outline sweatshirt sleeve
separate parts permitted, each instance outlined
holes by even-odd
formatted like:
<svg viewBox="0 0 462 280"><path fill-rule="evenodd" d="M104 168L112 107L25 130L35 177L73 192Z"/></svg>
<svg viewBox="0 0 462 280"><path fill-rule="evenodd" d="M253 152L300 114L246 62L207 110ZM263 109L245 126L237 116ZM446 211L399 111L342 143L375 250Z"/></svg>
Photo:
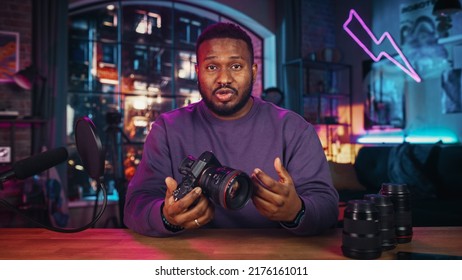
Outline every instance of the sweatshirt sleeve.
<svg viewBox="0 0 462 280"><path fill-rule="evenodd" d="M166 132L161 119L154 123L151 130L146 139L142 158L135 174L128 185L124 213L124 222L127 227L138 233L149 236L164 237L174 235L181 232L173 232L166 229L163 223L161 215L161 209L165 196L166 191L165 178L172 175L171 166L170 162L167 162L169 157L165 155L168 151L166 143Z"/></svg>
<svg viewBox="0 0 462 280"><path fill-rule="evenodd" d="M286 227L282 224L283 227L297 235L314 235L319 234L328 229L336 226L339 212L338 207L338 193L333 186L328 163L318 136L312 125L308 123L308 128L303 128L301 133L292 138L289 148L286 152L285 165L294 182L298 194L302 200L305 206L305 212L297 227Z"/></svg>

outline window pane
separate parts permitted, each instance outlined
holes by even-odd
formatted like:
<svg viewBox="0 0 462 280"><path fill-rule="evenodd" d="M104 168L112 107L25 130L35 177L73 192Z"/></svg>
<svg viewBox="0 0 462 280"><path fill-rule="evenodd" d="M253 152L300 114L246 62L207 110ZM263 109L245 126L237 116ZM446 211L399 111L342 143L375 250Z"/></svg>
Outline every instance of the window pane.
<svg viewBox="0 0 462 280"><path fill-rule="evenodd" d="M205 27L211 24L217 22L206 18L193 14L187 12L177 11L175 13L175 40L177 48L186 50L190 50L195 52L195 45L198 37L202 32Z"/></svg>
<svg viewBox="0 0 462 280"><path fill-rule="evenodd" d="M123 79L122 84L122 93L131 94L136 94L155 95L160 94L167 95L171 95L171 76L172 74L171 53L170 49L162 47L137 44L124 44L122 48L122 75Z"/></svg>
<svg viewBox="0 0 462 280"><path fill-rule="evenodd" d="M134 6L127 6L123 7L123 19L122 40L125 42L143 44L150 44L168 46L172 46L171 15L172 12L170 8L162 7L158 7L151 5L146 5L140 6L136 5Z"/></svg>

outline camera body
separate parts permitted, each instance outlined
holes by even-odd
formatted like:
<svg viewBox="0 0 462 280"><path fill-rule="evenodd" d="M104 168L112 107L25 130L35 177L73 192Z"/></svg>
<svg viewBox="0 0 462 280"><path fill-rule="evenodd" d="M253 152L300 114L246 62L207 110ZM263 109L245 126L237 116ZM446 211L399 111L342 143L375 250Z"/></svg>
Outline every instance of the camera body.
<svg viewBox="0 0 462 280"><path fill-rule="evenodd" d="M236 210L244 207L250 198L252 193L252 184L249 176L244 172L221 165L221 164L211 151L205 151L197 159L190 155L182 161L178 169L180 173L184 176L177 188L173 193L175 200L181 199L197 186L200 186L204 195L212 200L212 201L226 209Z"/></svg>

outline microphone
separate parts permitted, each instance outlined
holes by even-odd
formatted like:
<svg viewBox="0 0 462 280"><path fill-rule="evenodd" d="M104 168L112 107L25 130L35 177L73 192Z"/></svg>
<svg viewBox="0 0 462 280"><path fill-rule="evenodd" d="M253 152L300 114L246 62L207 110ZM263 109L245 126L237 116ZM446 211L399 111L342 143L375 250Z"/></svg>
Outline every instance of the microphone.
<svg viewBox="0 0 462 280"><path fill-rule="evenodd" d="M0 183L12 178L24 179L34 175L40 173L61 163L65 161L68 157L68 153L67 148L61 147L52 150L46 151L28 158L18 161L12 165L12 168L4 172L0 173Z"/></svg>

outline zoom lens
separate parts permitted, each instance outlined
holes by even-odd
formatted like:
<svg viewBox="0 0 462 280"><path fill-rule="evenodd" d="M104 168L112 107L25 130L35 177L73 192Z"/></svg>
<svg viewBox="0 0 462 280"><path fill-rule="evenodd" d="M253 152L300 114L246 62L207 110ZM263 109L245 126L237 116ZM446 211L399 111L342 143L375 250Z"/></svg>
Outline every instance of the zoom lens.
<svg viewBox="0 0 462 280"><path fill-rule="evenodd" d="M344 212L344 225L342 237L342 252L347 257L355 259L374 259L381 256L382 249L379 219L379 212L372 201L362 200L352 200L348 202Z"/></svg>
<svg viewBox="0 0 462 280"><path fill-rule="evenodd" d="M396 247L396 243L397 244L395 231L394 212L393 204L390 197L384 196L380 194L366 194L364 197L365 200L372 201L376 207L379 213L381 238L382 242L382 250L390 250Z"/></svg>
<svg viewBox="0 0 462 280"><path fill-rule="evenodd" d="M411 241L413 233L412 226L412 217L411 208L410 193L409 189L406 184L383 183L381 187L380 194L390 197L392 201L394 209L395 225L395 231L396 235L397 243L407 243Z"/></svg>

